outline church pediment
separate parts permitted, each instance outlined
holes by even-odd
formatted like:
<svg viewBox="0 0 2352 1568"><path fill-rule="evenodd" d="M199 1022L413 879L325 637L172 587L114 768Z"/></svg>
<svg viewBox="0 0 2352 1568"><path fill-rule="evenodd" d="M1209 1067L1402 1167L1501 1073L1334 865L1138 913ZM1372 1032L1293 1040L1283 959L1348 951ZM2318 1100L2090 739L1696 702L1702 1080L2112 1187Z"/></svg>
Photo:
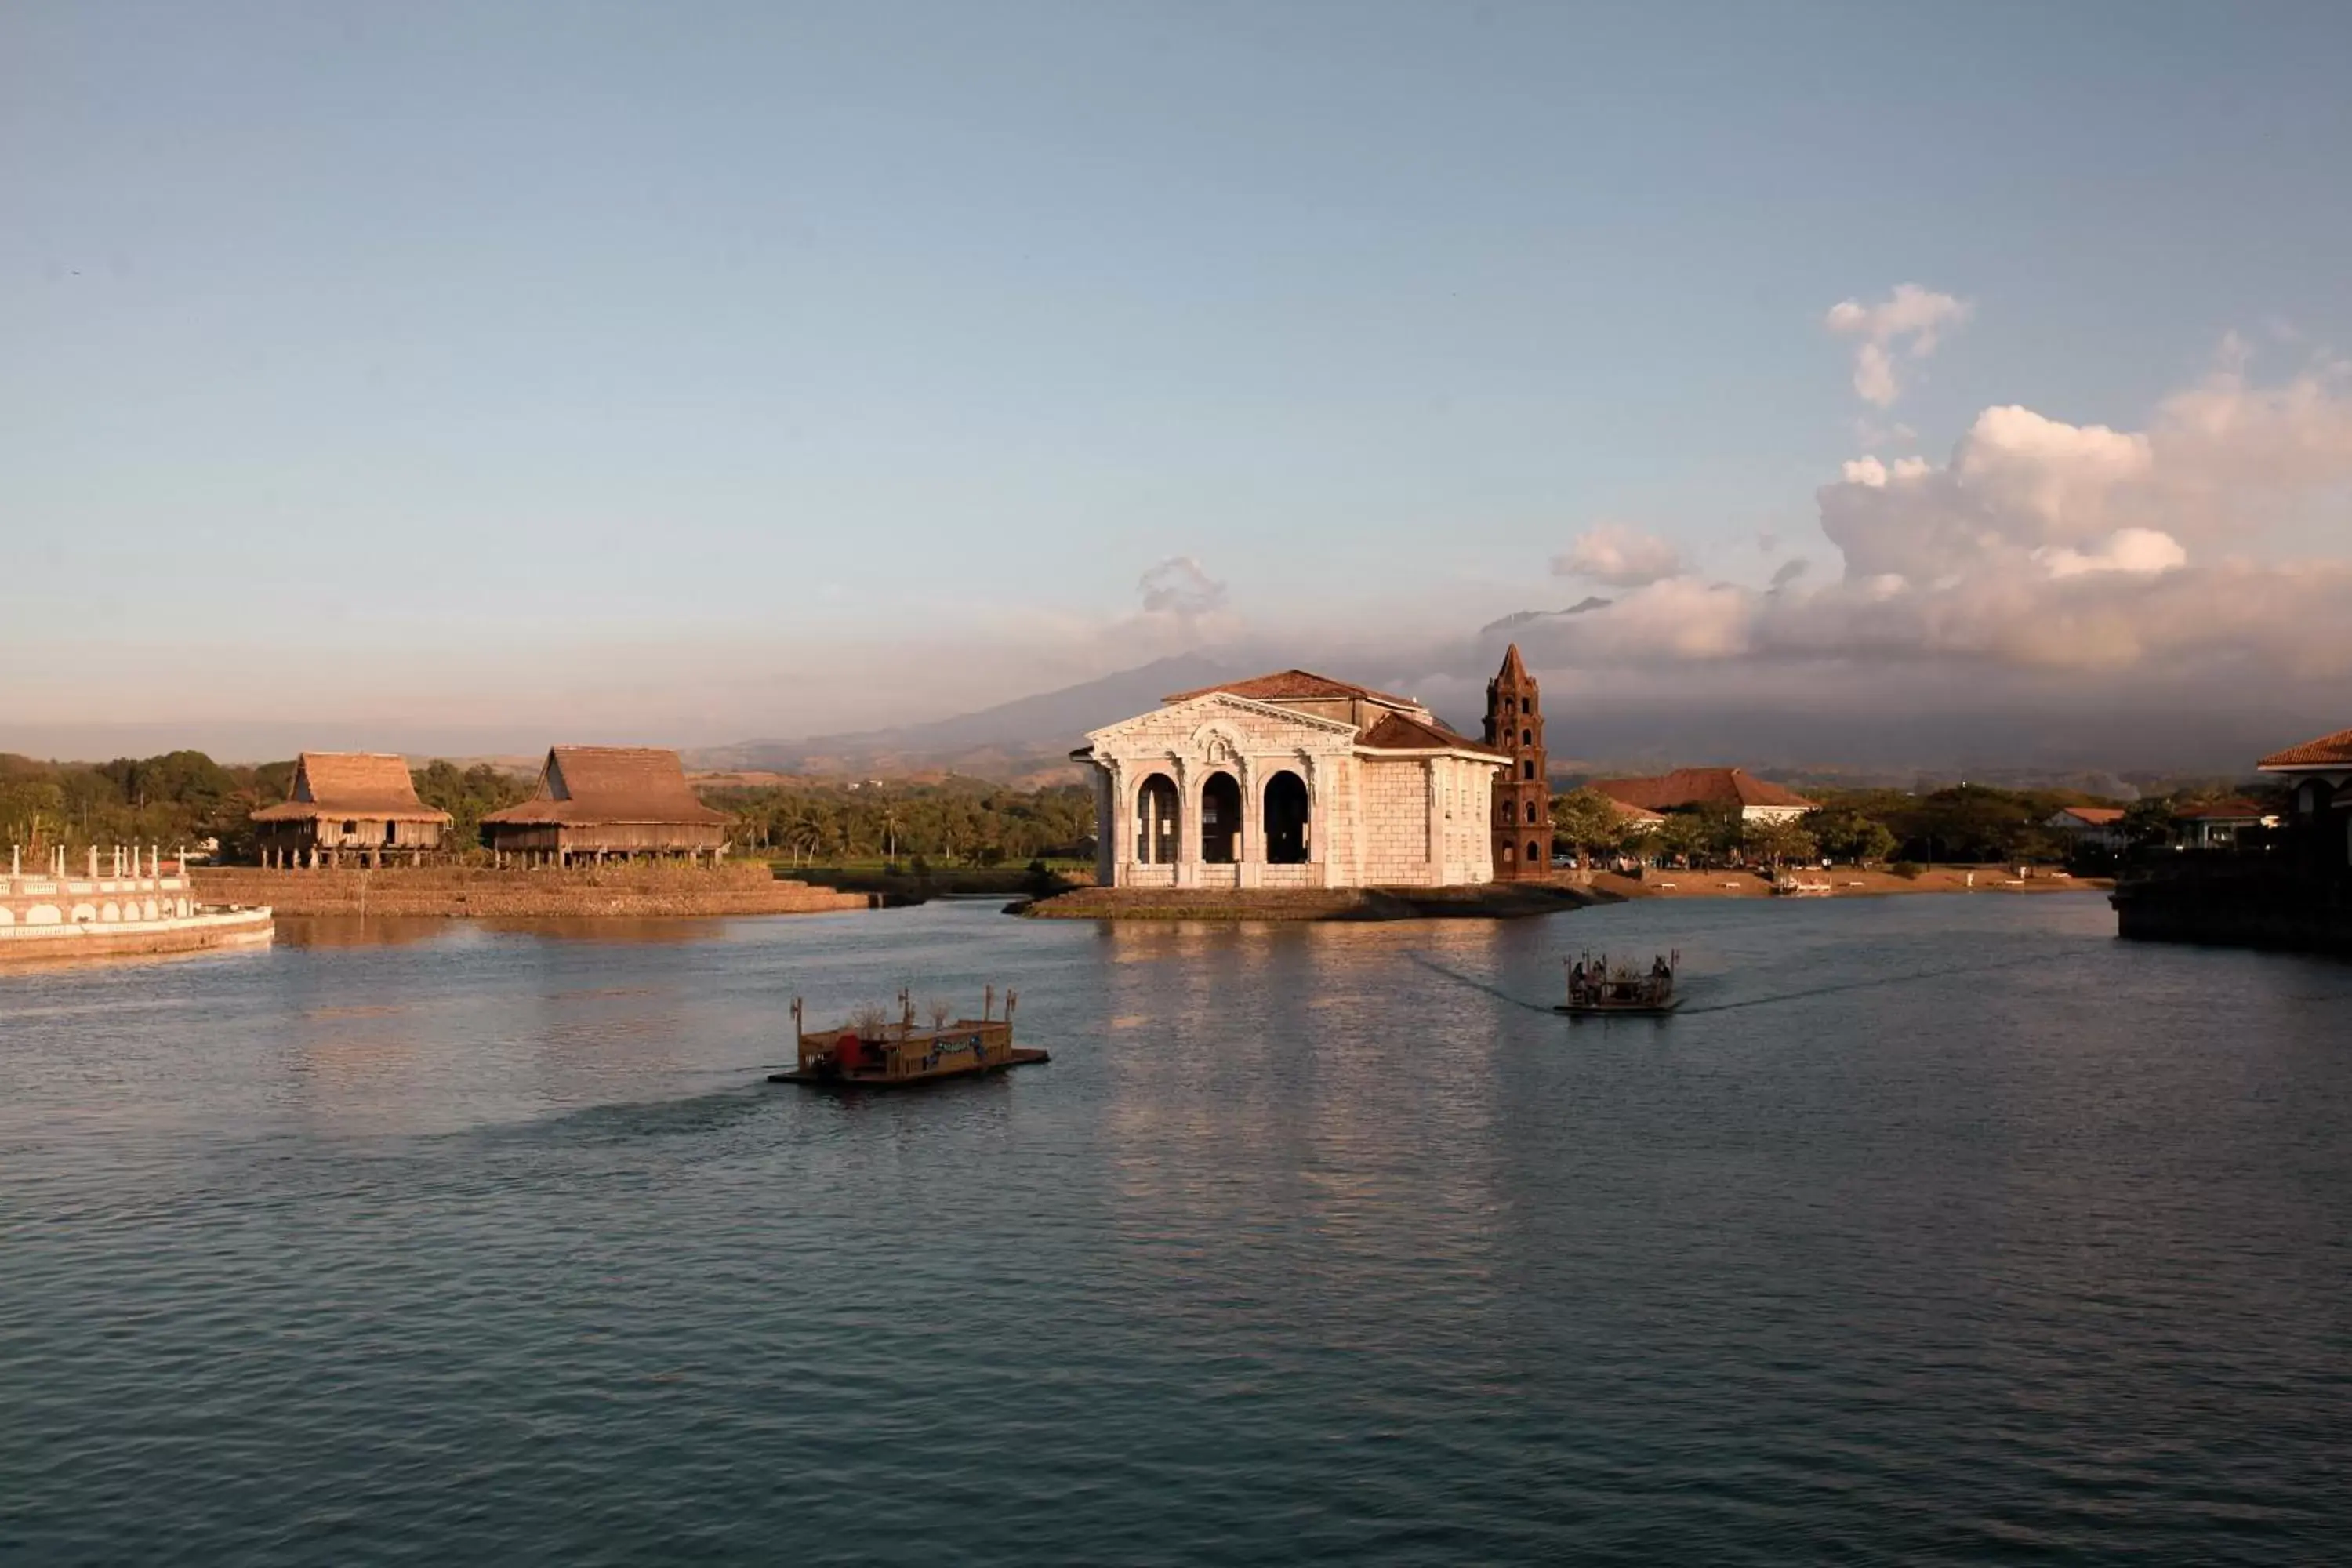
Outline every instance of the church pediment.
<svg viewBox="0 0 2352 1568"><path fill-rule="evenodd" d="M1217 690L1175 702L1090 732L1087 738L1097 747L1114 746L1120 742L1181 737L1188 741L1202 730L1227 732L1243 750L1269 744L1352 742L1357 732L1351 724ZM1286 735L1297 738L1295 743L1279 738Z"/></svg>

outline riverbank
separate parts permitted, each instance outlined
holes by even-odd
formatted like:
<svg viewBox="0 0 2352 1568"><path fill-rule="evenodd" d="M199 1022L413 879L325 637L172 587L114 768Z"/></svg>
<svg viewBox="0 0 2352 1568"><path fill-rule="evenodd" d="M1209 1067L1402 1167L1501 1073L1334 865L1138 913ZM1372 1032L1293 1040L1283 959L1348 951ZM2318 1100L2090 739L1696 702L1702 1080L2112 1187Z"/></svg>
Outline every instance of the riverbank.
<svg viewBox="0 0 2352 1568"><path fill-rule="evenodd" d="M527 918L701 917L834 912L879 907L879 894L834 890L776 877L763 864L714 867L625 866L519 870L444 867L325 870L273 870L256 868L208 868L191 872L195 891L206 904L268 905L280 915L296 917L355 915L447 918Z"/></svg>
<svg viewBox="0 0 2352 1568"><path fill-rule="evenodd" d="M1034 919L1253 921L1373 921L1443 919L1520 919L1619 900L1601 890L1547 883L1423 889L1195 889L1085 888L1010 905L1006 911Z"/></svg>
<svg viewBox="0 0 2352 1568"><path fill-rule="evenodd" d="M1939 868L1927 868L1908 879L1887 871L1848 868L1786 874L1791 879L1828 885L1831 897L1979 892L2047 893L2104 889L2113 885L2107 879L2073 878L2061 871L2036 868L2032 876L2020 879L2014 867ZM1742 870L1651 871L1641 879L1603 871L1592 874L1591 889L1626 900L1666 898L1770 898L1776 896L1773 883L1754 872Z"/></svg>

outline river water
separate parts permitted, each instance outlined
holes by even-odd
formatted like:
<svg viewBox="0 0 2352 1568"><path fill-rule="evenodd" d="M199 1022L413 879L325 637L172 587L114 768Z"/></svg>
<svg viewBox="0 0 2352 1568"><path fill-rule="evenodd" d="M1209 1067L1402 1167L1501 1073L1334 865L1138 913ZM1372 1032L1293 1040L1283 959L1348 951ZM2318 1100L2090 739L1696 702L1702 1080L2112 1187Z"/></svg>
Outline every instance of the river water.
<svg viewBox="0 0 2352 1568"><path fill-rule="evenodd" d="M1526 922L1239 928L1029 923L966 905L840 917L564 928L292 925L268 953L0 978L0 1560L12 1563L785 1563L2321 1562L2352 1547L2352 968L2294 957L2119 943L2095 896L1983 896L1751 905L1652 902ZM797 991L818 1018L912 987L970 1004L989 981L1021 988L1020 1032L1052 1065L900 1097L838 1098L766 1084ZM1685 952L1690 1011L1666 1024L1556 1018L1563 951Z"/></svg>

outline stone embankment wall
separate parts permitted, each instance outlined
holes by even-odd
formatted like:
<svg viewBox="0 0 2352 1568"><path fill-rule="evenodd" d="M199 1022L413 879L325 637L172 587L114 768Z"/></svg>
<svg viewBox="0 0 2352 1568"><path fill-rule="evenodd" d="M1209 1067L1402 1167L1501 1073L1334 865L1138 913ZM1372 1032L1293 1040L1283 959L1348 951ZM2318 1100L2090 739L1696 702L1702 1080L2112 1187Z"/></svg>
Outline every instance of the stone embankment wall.
<svg viewBox="0 0 2352 1568"><path fill-rule="evenodd" d="M2285 876L2273 877L2214 875L2128 879L2119 884L2110 901L2118 914L2118 935L2129 940L2174 942L2319 952L2352 957L2352 888L2314 883Z"/></svg>
<svg viewBox="0 0 2352 1568"><path fill-rule="evenodd" d="M609 865L564 870L387 867L380 869L276 870L250 868L195 868L192 874L199 900L208 904L267 905L286 917L338 915L532 918L761 915L864 910L877 906L879 895L838 892L774 877L764 866L687 867Z"/></svg>
<svg viewBox="0 0 2352 1568"><path fill-rule="evenodd" d="M1087 888L1010 907L1013 912L1034 918L1143 920L1320 921L1444 919L1510 919L1546 914L1617 899L1591 890L1547 884L1485 885L1451 888L1295 889L1181 889L1123 888Z"/></svg>

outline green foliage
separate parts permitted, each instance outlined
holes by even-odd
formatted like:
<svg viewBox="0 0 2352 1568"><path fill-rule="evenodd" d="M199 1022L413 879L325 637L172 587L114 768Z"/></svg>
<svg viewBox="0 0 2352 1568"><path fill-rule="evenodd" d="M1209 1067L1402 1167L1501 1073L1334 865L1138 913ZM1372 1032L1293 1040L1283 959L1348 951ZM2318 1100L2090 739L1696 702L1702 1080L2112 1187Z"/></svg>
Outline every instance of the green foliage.
<svg viewBox="0 0 2352 1568"><path fill-rule="evenodd" d="M462 770L447 760L436 760L410 774L419 797L426 805L449 813L454 819L443 841L454 849L462 849L478 843L481 816L528 798L533 783L487 763L478 763Z"/></svg>
<svg viewBox="0 0 2352 1568"><path fill-rule="evenodd" d="M282 783L272 791L266 768L225 767L200 752L180 751L145 759L119 759L100 764L44 763L18 756L0 755L0 838L38 858L56 847L67 848L69 861L79 861L90 847L157 846L168 852L219 837L226 850L249 833L245 816L260 805L283 797ZM279 781L290 773L290 764L280 764Z"/></svg>
<svg viewBox="0 0 2352 1568"><path fill-rule="evenodd" d="M2074 791L2013 790L1964 784L1922 795L1893 790L1836 792L1823 801L1824 815L1834 813L1837 823L1864 820L1876 824L1895 840L1884 853L1898 853L1908 859L1972 863L2054 860L2063 856L2067 841L2042 825L2063 805L2084 804L2088 798Z"/></svg>
<svg viewBox="0 0 2352 1568"><path fill-rule="evenodd" d="M1879 863L1896 852L1898 845L1895 836L1885 825L1852 805L1831 805L1807 814L1801 822L1815 840L1821 854L1832 859L1855 864Z"/></svg>
<svg viewBox="0 0 2352 1568"><path fill-rule="evenodd" d="M1761 821L1746 824L1742 847L1748 858L1776 868L1787 864L1813 861L1821 853L1814 837L1798 819Z"/></svg>
<svg viewBox="0 0 2352 1568"><path fill-rule="evenodd" d="M926 866L994 865L1045 858L1091 859L1094 847L1093 790L1082 785L1067 785L1024 791L979 781L950 779L943 783L879 786L776 786L706 791L707 804L736 816L738 851L772 854L793 865L878 858L888 848L921 859Z"/></svg>
<svg viewBox="0 0 2352 1568"><path fill-rule="evenodd" d="M1717 825L1700 814L1689 812L1670 813L1654 832L1653 840L1662 856L1693 866L1710 857L1718 835Z"/></svg>
<svg viewBox="0 0 2352 1568"><path fill-rule="evenodd" d="M1550 808L1555 836L1561 844L1587 857L1604 854L1618 847L1627 837L1622 820L1610 798L1596 789L1587 786L1551 798Z"/></svg>
<svg viewBox="0 0 2352 1568"><path fill-rule="evenodd" d="M1906 860L1896 860L1887 868L1891 874L1907 880L1916 879L1922 875L1924 868L1919 863Z"/></svg>

